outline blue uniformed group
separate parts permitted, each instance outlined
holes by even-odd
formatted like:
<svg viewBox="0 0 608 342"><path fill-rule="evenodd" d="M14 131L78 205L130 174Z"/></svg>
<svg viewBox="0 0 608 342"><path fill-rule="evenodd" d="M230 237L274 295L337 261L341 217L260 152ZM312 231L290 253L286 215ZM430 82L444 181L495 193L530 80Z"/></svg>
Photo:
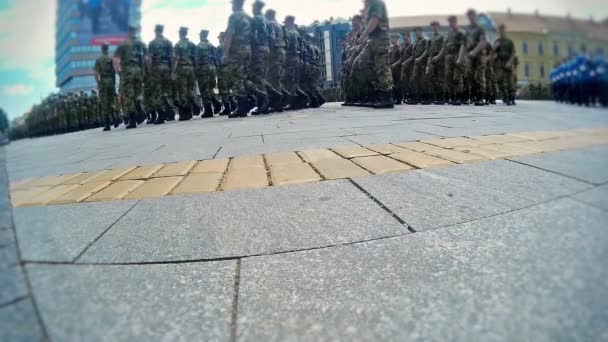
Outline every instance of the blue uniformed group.
<svg viewBox="0 0 608 342"><path fill-rule="evenodd" d="M552 70L550 77L552 85L552 91L554 98L557 102L588 106L597 106L608 107L608 61L605 56L599 55L592 57L582 54L565 61Z"/></svg>

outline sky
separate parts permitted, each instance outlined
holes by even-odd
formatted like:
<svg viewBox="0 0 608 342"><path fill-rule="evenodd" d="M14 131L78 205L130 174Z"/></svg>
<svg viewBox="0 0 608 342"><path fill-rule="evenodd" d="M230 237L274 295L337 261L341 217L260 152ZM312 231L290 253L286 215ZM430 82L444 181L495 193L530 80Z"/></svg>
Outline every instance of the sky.
<svg viewBox="0 0 608 342"><path fill-rule="evenodd" d="M56 91L54 69L54 45L56 0L0 0L0 107L4 108L11 118L21 116L48 94ZM440 0L407 1L401 0L386 0L389 16L402 16L432 14L459 14L472 7L482 11L506 11L509 7L514 12L533 13L536 9L542 14L565 15L569 13L575 17L586 18L593 16L597 21L608 17L608 8L603 0L454 0L448 1ZM175 42L179 27L186 26L190 28L190 38L197 42L199 29L210 29L213 43L217 41L216 36L225 29L231 6L229 0L142 0L142 39L147 42L153 38L153 29L156 24L164 24L166 36ZM324 20L330 17L342 17L347 18L362 9L362 0L266 0L266 8L275 8L280 19L289 14L295 15L299 24L308 24L315 20ZM246 0L245 8L249 12L253 0Z"/></svg>

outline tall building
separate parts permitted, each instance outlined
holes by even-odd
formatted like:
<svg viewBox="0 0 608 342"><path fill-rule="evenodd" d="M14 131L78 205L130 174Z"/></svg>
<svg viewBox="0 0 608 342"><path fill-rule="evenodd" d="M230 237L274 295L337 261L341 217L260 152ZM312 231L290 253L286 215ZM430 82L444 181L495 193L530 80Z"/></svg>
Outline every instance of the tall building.
<svg viewBox="0 0 608 342"><path fill-rule="evenodd" d="M518 14L509 12L491 12L479 15L479 23L486 29L488 41L493 43L497 36L498 25L506 24L507 34L514 42L519 62L517 73L519 86L525 86L532 83L548 84L550 72L554 66L563 60L581 53L606 53L608 49L608 24L589 20L576 19L569 16L560 17L552 16L544 16L537 12L533 14ZM442 24L441 28L442 32L447 32L447 15L429 15L427 16L399 17L390 18L391 31L398 33L409 33L415 27L422 27L426 34L431 34L430 22L436 20ZM459 24L463 27L469 24L466 16L462 15L457 17Z"/></svg>
<svg viewBox="0 0 608 342"><path fill-rule="evenodd" d="M107 42L110 46L110 54L114 51L117 45L123 42L127 37L127 29L130 24L139 25L141 17L141 0L57 0L56 46L55 63L56 85L62 93L81 91L89 91L96 88L93 68L96 58L100 55L100 45Z"/></svg>
<svg viewBox="0 0 608 342"><path fill-rule="evenodd" d="M328 20L314 27L314 33L322 54L321 62L324 67L322 72L322 76L326 85L333 86L340 84L342 63L342 45L344 40L352 28L349 21L341 18Z"/></svg>

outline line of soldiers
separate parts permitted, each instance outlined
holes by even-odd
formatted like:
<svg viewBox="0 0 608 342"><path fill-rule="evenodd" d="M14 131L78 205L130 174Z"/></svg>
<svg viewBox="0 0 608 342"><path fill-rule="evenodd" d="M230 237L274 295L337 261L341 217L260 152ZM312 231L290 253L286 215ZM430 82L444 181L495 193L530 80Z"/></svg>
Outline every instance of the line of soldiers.
<svg viewBox="0 0 608 342"><path fill-rule="evenodd" d="M478 106L494 104L499 94L506 105L515 105L515 99L517 58L513 41L506 37L504 24L499 27L499 36L493 46L487 42L485 31L478 23L476 11L471 9L466 13L470 22L465 31L460 30L456 16L448 17L449 29L447 35L439 33L440 23L435 21L430 24L433 31L431 37L426 38L421 28L414 28L415 42L411 42L409 33L404 36L403 44L400 44L399 35L391 36L390 59L393 87L393 99L395 104L446 104L459 105L473 103ZM358 65L360 58L356 56L360 50L359 37L365 28L362 24L366 16L355 16L352 22L353 30L347 38L343 56L344 60L342 86L346 97L344 105L376 107L376 96L367 86L360 76L370 67Z"/></svg>
<svg viewBox="0 0 608 342"><path fill-rule="evenodd" d="M604 107L608 107L608 60L600 54L592 58L583 54L563 62L551 71L550 77L554 99L558 102L589 106L594 106L598 104Z"/></svg>
<svg viewBox="0 0 608 342"><path fill-rule="evenodd" d="M208 30L200 31L200 42L197 46L187 38L188 29L183 27L179 31L180 41L173 46L163 35L163 26L157 25L155 29L156 38L146 47L136 36L137 28L131 26L128 40L117 48L113 61L104 53L97 62L101 67L96 68L103 112L108 113L107 107L112 103L110 85L114 79L114 70L120 74L120 103L128 122L126 128L135 128L147 115L148 123L161 124L168 120L174 120L176 111L180 120L188 120L202 112L202 118L211 117L215 114L226 115L231 118L244 117L253 109L252 115L266 114L290 109L315 108L327 102L320 91L321 75L321 52L314 42L313 36L298 28L294 16L287 16L283 27L276 21L276 12L270 9L263 13L265 3L258 0L253 3L253 17L243 11L244 0L232 0L233 12L228 21L228 27L225 33L220 34L220 46L216 48L208 41ZM109 130L109 119L104 130Z"/></svg>

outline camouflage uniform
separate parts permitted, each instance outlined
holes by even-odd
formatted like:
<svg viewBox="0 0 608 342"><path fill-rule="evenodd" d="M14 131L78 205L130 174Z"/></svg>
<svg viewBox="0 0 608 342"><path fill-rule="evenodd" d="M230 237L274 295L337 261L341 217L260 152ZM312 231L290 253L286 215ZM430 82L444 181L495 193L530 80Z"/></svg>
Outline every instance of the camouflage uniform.
<svg viewBox="0 0 608 342"><path fill-rule="evenodd" d="M496 94L496 83L494 67L495 67L495 63L494 52L490 44L487 44L485 49L483 51L484 66L485 90L484 94L486 102L487 103L495 104Z"/></svg>
<svg viewBox="0 0 608 342"><path fill-rule="evenodd" d="M282 81L285 73L286 53L285 49L286 45L283 29L275 20L268 23L269 27L270 45L270 60L268 76L268 80L271 86L278 91L282 91L284 88Z"/></svg>
<svg viewBox="0 0 608 342"><path fill-rule="evenodd" d="M196 53L196 45L186 38L182 38L174 47L176 61L175 62L175 71L176 103L180 110L180 119L182 120L190 118L192 113L190 106L192 103L192 92L196 82L194 70L194 60Z"/></svg>
<svg viewBox="0 0 608 342"><path fill-rule="evenodd" d="M414 56L413 69L411 77L410 89L411 93L410 96L412 104L427 100L427 84L425 76L425 71L427 63L426 57L416 63L416 59L422 57L428 45L428 40L424 38L420 39L416 39L416 41L413 45L412 55Z"/></svg>
<svg viewBox="0 0 608 342"><path fill-rule="evenodd" d="M426 80L434 102L443 104L445 101L445 86L444 82L445 78L445 65L444 61L439 54L441 51L444 44L444 36L438 33L433 35L430 39L429 44L429 53ZM438 59L434 60L435 56Z"/></svg>
<svg viewBox="0 0 608 342"><path fill-rule="evenodd" d="M101 55L96 61L94 69L100 78L97 84L99 94L100 110L102 116L105 124L109 127L111 121L110 118L110 114L112 113L115 99L115 73L112 61L108 55Z"/></svg>
<svg viewBox="0 0 608 342"><path fill-rule="evenodd" d="M270 38L268 30L268 24L264 15L260 13L254 15L251 21L251 30L252 34L251 38L252 54L249 78L256 94L257 102L257 110L252 113L254 115L268 113L268 106L269 104L267 86L269 86L267 79L269 70L270 54ZM258 3L256 1L255 7Z"/></svg>
<svg viewBox="0 0 608 342"><path fill-rule="evenodd" d="M464 67L462 63L457 63L458 61L461 47L465 42L465 34L460 30L450 30L445 40L445 68L446 72L445 77L445 81L448 91L448 96L452 104L458 104L462 99L464 88Z"/></svg>
<svg viewBox="0 0 608 342"><path fill-rule="evenodd" d="M379 19L379 23L377 29L373 32L369 33L368 38L367 45L361 53L364 59L368 59L372 61L374 75L371 81L374 89L381 97L385 97L392 105L392 90L393 86L390 65L389 49L390 45L388 13L387 14L386 6L383 0L366 0L367 9L366 22L365 28L370 20L375 17Z"/></svg>
<svg viewBox="0 0 608 342"><path fill-rule="evenodd" d="M413 60L411 59L413 55L414 44L410 42L406 42L402 47L400 53L401 57L400 62L401 65L400 70L400 82L401 96L404 102L411 100L412 92L412 87L411 80L413 72Z"/></svg>
<svg viewBox="0 0 608 342"><path fill-rule="evenodd" d="M206 39L200 41L196 48L196 75L203 103L205 107L205 116L213 115L210 109L210 104L214 98L214 90L216 86L217 69L216 66L217 64L215 47Z"/></svg>
<svg viewBox="0 0 608 342"><path fill-rule="evenodd" d="M474 102L481 102L485 89L484 64L482 58L482 52L480 52L474 57L467 56L467 66L466 75L469 87L470 87L470 94ZM480 25L476 24L467 26L465 51L468 53L475 49L483 37L485 37L485 30Z"/></svg>
<svg viewBox="0 0 608 342"><path fill-rule="evenodd" d="M146 54L146 46L139 39L133 38L129 38L117 48L115 55L120 58L122 70L120 76L120 100L123 111L134 124L136 114L138 109L138 105L143 99L143 68L144 58Z"/></svg>
<svg viewBox="0 0 608 342"><path fill-rule="evenodd" d="M249 70L251 65L251 59L252 53L250 40L251 36L251 17L241 10L232 14L229 18L227 31L233 34L231 47L228 53L229 58L224 67L225 74L223 75L226 79L227 85L232 91L235 96L240 97L246 97L248 89L250 88L247 78L250 74Z"/></svg>
<svg viewBox="0 0 608 342"><path fill-rule="evenodd" d="M149 100L150 109L159 113L159 118L155 121L159 123L165 118L172 114L172 109L169 105L169 99L172 94L172 85L171 72L173 53L173 44L163 36L159 36L149 43L148 49L150 64L149 77L150 89L149 94L150 102Z"/></svg>
<svg viewBox="0 0 608 342"><path fill-rule="evenodd" d="M394 99L400 103L401 95L401 63L398 62L401 60L401 47L397 44L393 44L395 45L391 45L389 56L390 56L390 60L391 70L394 88L393 95Z"/></svg>
<svg viewBox="0 0 608 342"><path fill-rule="evenodd" d="M502 98L505 103L513 98L514 98L514 87L513 82L514 80L513 76L514 70L513 65L508 65L508 63L515 54L515 47L513 42L510 38L503 37L496 40L494 44L494 48L496 55L495 69L497 84Z"/></svg>
<svg viewBox="0 0 608 342"><path fill-rule="evenodd" d="M299 86L298 81L298 68L300 51L299 38L299 34L296 28L287 29L287 27L285 31L286 47L286 56L285 73L283 83L286 87L289 92L293 94L297 92Z"/></svg>

